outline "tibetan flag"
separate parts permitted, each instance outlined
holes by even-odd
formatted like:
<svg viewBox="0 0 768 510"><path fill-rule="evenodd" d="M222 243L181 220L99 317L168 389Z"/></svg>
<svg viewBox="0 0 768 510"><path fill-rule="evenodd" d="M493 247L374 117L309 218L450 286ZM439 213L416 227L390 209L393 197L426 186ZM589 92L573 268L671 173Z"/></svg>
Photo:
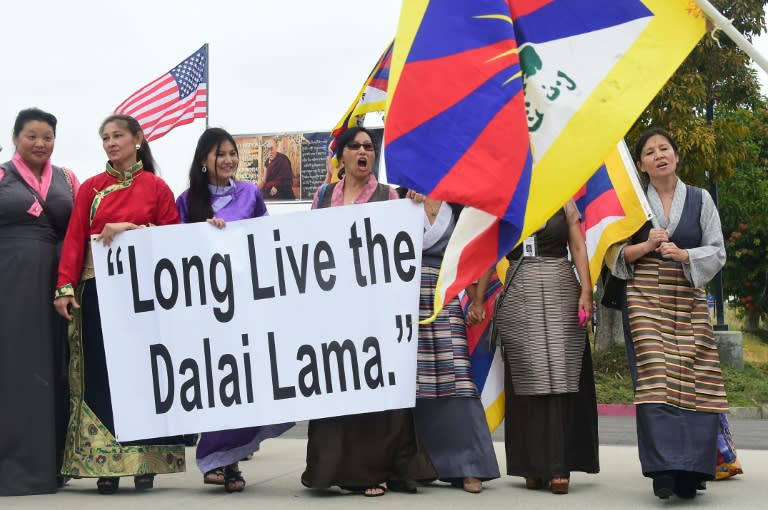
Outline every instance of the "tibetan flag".
<svg viewBox="0 0 768 510"><path fill-rule="evenodd" d="M630 237L652 216L651 210L638 179L627 145L622 141L617 148L606 158L605 162L574 197L577 206L582 216L582 226L585 237L589 261L592 283L596 284L602 268L603 260L608 249L612 245Z"/></svg>
<svg viewBox="0 0 768 510"><path fill-rule="evenodd" d="M404 0L392 60L385 131L387 173L390 180L437 198L469 205L462 214L445 255L436 293L435 310L490 267L525 236L536 230L582 187L629 129L634 121L704 34L706 18L693 1L686 0Z"/></svg>
<svg viewBox="0 0 768 510"><path fill-rule="evenodd" d="M333 129L332 134L334 139L331 143L330 149L335 155L336 147L335 139L346 130L352 127L358 126L365 114L385 110L390 66L394 42L391 42L384 51L367 78L357 96L343 116ZM334 154L334 166L338 167L338 161Z"/></svg>
<svg viewBox="0 0 768 510"><path fill-rule="evenodd" d="M480 395L489 429L493 432L500 424L504 418L505 403L504 398L504 365L500 348L491 342L490 335L490 324L496 300L503 289L502 279L507 264L503 264L488 283L483 302L486 319L481 323L473 325L467 327L467 335L468 349L471 361L471 373ZM460 295L461 305L466 317L471 301L467 293L463 291Z"/></svg>
<svg viewBox="0 0 768 510"><path fill-rule="evenodd" d="M208 46L207 43L168 72L139 89L125 100L115 109L114 113L132 115L139 123L148 142L160 138L176 127L191 123L197 118L206 118L208 113L207 105L208 65Z"/></svg>
<svg viewBox="0 0 768 510"><path fill-rule="evenodd" d="M527 203L532 165L519 53L507 0L405 0L403 4L393 55L385 127L387 177L390 181L443 200L476 207L521 228Z"/></svg>

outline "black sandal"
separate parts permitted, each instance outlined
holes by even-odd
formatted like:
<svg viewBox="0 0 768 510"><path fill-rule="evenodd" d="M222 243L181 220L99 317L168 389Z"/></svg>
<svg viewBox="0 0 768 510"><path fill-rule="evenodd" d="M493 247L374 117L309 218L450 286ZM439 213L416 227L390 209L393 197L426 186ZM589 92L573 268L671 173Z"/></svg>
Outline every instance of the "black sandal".
<svg viewBox="0 0 768 510"><path fill-rule="evenodd" d="M136 490L148 490L153 488L153 483L155 475L156 474L151 473L147 474L137 475L134 478L134 484Z"/></svg>
<svg viewBox="0 0 768 510"><path fill-rule="evenodd" d="M242 492L245 486L245 481L240 470L227 466L224 470L225 479L224 483L224 487L227 493Z"/></svg>
<svg viewBox="0 0 768 510"><path fill-rule="evenodd" d="M97 490L99 494L106 495L110 495L116 493L119 487L119 477L102 477L97 480Z"/></svg>

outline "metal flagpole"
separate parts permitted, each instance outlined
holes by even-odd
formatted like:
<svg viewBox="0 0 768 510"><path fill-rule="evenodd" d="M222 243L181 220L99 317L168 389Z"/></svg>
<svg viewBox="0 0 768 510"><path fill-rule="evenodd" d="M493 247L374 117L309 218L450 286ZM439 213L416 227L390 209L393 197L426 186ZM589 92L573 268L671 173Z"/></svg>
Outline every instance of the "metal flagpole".
<svg viewBox="0 0 768 510"><path fill-rule="evenodd" d="M768 73L768 59L764 56L737 30L733 26L730 21L724 16L707 0L696 0L696 2L716 28L721 30L742 50L765 72Z"/></svg>
<svg viewBox="0 0 768 510"><path fill-rule="evenodd" d="M207 82L206 85L206 106L205 127L207 131L209 124L209 120L210 98L211 98L210 91L210 79L209 64L210 58L209 43L204 44L206 58L205 61L205 73Z"/></svg>

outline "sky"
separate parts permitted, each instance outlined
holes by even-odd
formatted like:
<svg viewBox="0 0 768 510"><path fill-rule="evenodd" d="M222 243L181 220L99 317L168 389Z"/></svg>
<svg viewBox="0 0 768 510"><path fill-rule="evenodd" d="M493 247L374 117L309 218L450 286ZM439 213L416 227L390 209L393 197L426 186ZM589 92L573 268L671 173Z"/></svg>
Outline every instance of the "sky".
<svg viewBox="0 0 768 510"><path fill-rule="evenodd" d="M207 42L210 50L209 125L222 127L235 134L330 130L344 113L386 45L395 34L401 1L395 0L219 0L215 2L195 0L134 0L122 3L87 1L40 0L33 2L3 2L0 6L0 99L0 162L9 159L13 153L12 128L17 112L34 105L56 115L59 121L53 163L73 169L81 180L102 171L106 160L97 130L101 122L122 101L139 88L163 74ZM205 126L202 119L174 130L150 144L163 176L177 195L186 188L188 170L196 143ZM768 34L754 41L759 50L768 56ZM768 74L758 70L764 92L768 95Z"/></svg>
<svg viewBox="0 0 768 510"><path fill-rule="evenodd" d="M58 120L56 143L52 159L55 164L73 169L81 180L103 171L106 160L98 132L101 122L131 93L168 71L207 42L210 50L209 126L223 127L233 134L297 131L329 131L347 110L374 64L395 34L401 0L218 0L214 2L194 0L134 0L126 2L39 0L34 2L1 2L0 7L0 131L0 162L10 159L14 150L12 142L13 122L19 110L33 105L55 114ZM150 144L163 176L176 195L185 189L197 139L206 126L202 118L174 130Z"/></svg>

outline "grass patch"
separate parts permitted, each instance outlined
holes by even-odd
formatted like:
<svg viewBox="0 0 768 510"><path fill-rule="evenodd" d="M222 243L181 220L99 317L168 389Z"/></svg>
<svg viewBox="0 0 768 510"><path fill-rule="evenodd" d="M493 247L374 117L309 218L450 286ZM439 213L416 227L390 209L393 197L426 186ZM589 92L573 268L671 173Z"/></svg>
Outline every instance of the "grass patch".
<svg viewBox="0 0 768 510"><path fill-rule="evenodd" d="M743 340L744 358L746 363L759 365L760 364L768 364L768 332L762 330L758 332L743 332Z"/></svg>
<svg viewBox="0 0 768 510"><path fill-rule="evenodd" d="M768 331L755 333L744 332L744 348L745 368L741 370L722 365L725 386L730 407L754 407L768 403ZM624 344L615 344L601 351L593 352L593 361L597 399L598 403L628 404L633 402L633 392L630 373L628 368L625 348Z"/></svg>
<svg viewBox="0 0 768 510"><path fill-rule="evenodd" d="M745 362L745 366L743 370L738 370L734 368L726 366L722 367L728 401L730 406L735 407L750 407L759 406L768 402L768 363L753 364Z"/></svg>
<svg viewBox="0 0 768 510"><path fill-rule="evenodd" d="M633 390L630 373L628 368L625 348L624 344L614 344L608 348L593 353L593 364L595 379L597 403L611 403L630 404L633 400Z"/></svg>

